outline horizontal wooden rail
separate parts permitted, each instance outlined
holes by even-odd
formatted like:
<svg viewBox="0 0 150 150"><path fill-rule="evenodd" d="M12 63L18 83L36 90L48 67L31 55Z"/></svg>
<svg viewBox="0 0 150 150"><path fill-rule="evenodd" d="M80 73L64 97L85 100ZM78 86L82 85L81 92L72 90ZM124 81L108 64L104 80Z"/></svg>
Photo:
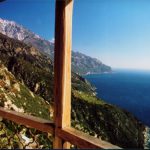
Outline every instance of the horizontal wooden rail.
<svg viewBox="0 0 150 150"><path fill-rule="evenodd" d="M0 109L0 117L2 117L2 118L10 120L16 123L31 127L32 128L34 128L40 131L46 132L49 133L54 134L54 123L48 120L47 120L40 118L32 116L17 112L2 108L1 106Z"/></svg>
<svg viewBox="0 0 150 150"><path fill-rule="evenodd" d="M56 131L58 136L64 140L70 142L70 143L75 145L80 148L94 148L111 149L121 149L121 148L108 142L100 140L101 139L96 138L84 133L73 128L67 128L59 129L59 127Z"/></svg>
<svg viewBox="0 0 150 150"><path fill-rule="evenodd" d="M121 148L108 142L104 141L101 140L84 133L73 128L69 127L65 128L56 128L56 130L55 131L58 137L75 145L80 148L94 148L111 149L121 149ZM10 120L16 123L31 127L44 132L50 133L54 135L54 131L55 127L53 122L40 118L28 115L10 110L0 107L0 117Z"/></svg>

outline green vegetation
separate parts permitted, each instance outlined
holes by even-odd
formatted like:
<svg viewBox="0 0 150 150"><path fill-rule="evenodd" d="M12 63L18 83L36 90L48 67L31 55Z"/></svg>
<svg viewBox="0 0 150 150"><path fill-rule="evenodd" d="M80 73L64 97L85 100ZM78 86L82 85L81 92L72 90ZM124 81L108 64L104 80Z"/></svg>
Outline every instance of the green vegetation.
<svg viewBox="0 0 150 150"><path fill-rule="evenodd" d="M19 94L15 96L14 95L10 96L12 99L15 105L19 108L23 108L25 112L31 115L36 116L47 119L51 119L49 117L49 105L45 103L44 99L43 99L40 97L36 95L35 95L29 91L30 90L25 87L26 86L21 85L21 89L20 94Z"/></svg>
<svg viewBox="0 0 150 150"><path fill-rule="evenodd" d="M115 106L109 104L93 96L88 95L88 94L83 92L75 91L72 96L72 108L73 106L72 115L72 126L91 135L102 139L108 141L121 147L132 148L139 147L143 147L143 140L144 138L142 133L144 129L144 126L139 122L138 122L134 116L127 112L122 110Z"/></svg>
<svg viewBox="0 0 150 150"><path fill-rule="evenodd" d="M7 120L4 120L0 121L0 149L19 149L29 149L33 148L50 149L52 148L52 136L47 133L43 133L34 129L30 129L22 125L19 125ZM30 143L26 142L29 141L30 141Z"/></svg>
<svg viewBox="0 0 150 150"><path fill-rule="evenodd" d="M18 82L12 74L8 72L6 68L5 67L1 65L0 72L0 76L2 76L2 79L0 79L0 86L1 86L0 90L0 94L1 106L6 107L13 109L18 110L18 108L22 108L21 109L20 111L25 112L32 115L37 116L48 119L50 119L49 116L49 106L45 101L44 99L31 92L26 86Z"/></svg>
<svg viewBox="0 0 150 150"><path fill-rule="evenodd" d="M84 92L80 91L73 91L73 96L77 98L77 99L81 99L88 102L88 103L95 104L99 104L103 105L107 103L102 100L98 99L94 96Z"/></svg>
<svg viewBox="0 0 150 150"><path fill-rule="evenodd" d="M9 101L10 106L8 107L11 109L16 109L20 111L40 117L49 118L48 110L49 106L53 103L53 83L54 79L53 64L51 60L34 48L18 41L7 37L1 34L0 35L0 59L9 70L5 69L5 73L1 75L0 80L5 82L0 82L2 86L0 89L0 102L1 106L6 107L6 105ZM126 148L143 148L144 138L143 133L145 126L139 122L136 118L129 113L115 106L109 104L100 99L95 96L95 89L87 80L80 76L75 73L72 73L72 126L87 133L96 137L101 138L119 146ZM9 76L9 80L6 80L6 76ZM1 64L0 68L3 68ZM8 87L9 82L10 80L10 84Z"/></svg>

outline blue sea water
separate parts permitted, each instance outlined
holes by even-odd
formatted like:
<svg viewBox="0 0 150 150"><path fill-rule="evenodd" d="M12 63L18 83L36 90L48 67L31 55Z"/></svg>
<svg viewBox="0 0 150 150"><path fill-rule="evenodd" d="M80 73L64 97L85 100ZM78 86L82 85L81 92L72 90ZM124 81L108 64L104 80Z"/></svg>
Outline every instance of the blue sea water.
<svg viewBox="0 0 150 150"><path fill-rule="evenodd" d="M150 71L140 71L134 70L136 71L126 70L117 70L113 73L96 75L91 75L83 76L92 83L96 88L97 96L101 98L107 102L114 104L132 113L141 121L146 125L150 126Z"/></svg>

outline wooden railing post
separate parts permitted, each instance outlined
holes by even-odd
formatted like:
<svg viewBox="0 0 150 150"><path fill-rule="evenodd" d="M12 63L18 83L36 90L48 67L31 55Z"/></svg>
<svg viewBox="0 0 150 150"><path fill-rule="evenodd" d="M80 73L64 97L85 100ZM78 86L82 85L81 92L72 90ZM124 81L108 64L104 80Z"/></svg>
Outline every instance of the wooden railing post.
<svg viewBox="0 0 150 150"><path fill-rule="evenodd" d="M72 39L72 16L73 0L56 0L55 25L55 48L54 69L54 80L55 84L54 101L54 115L55 129L60 128L69 127L71 123L71 59ZM65 142L64 145L62 140L58 137L56 132L55 131L54 148L69 148L68 146L69 144Z"/></svg>

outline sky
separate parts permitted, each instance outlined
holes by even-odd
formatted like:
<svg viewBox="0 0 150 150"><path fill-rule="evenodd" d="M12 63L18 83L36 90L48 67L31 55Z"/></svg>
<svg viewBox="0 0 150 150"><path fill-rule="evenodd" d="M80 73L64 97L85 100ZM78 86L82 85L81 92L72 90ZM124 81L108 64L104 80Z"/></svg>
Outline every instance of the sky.
<svg viewBox="0 0 150 150"><path fill-rule="evenodd" d="M146 69L150 70L150 0L74 0L73 25L73 50L81 52L88 55L100 59L104 63L114 68L127 68L142 69ZM22 25L28 28L32 31L38 34L48 40L52 40L54 37L55 0L6 0L6 2L0 4L0 17L4 19L13 20Z"/></svg>
<svg viewBox="0 0 150 150"><path fill-rule="evenodd" d="M55 1L53 0L6 0L5 2L1 3L0 4L0 18L9 20L14 21L20 24L29 29L35 33L39 34L42 37L48 40L50 40L54 38L54 26L55 8Z"/></svg>

